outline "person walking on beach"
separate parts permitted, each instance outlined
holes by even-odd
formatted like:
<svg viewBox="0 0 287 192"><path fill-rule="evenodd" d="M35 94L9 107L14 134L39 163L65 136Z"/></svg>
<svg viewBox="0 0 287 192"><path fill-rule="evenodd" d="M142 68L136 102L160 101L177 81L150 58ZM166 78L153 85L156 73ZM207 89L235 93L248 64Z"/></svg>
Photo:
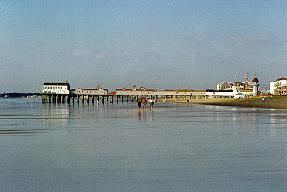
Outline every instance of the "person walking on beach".
<svg viewBox="0 0 287 192"><path fill-rule="evenodd" d="M150 109L152 109L154 104L154 99L153 98L149 98L148 101L150 104Z"/></svg>
<svg viewBox="0 0 287 192"><path fill-rule="evenodd" d="M143 106L142 106L144 109L147 103L147 100L144 96L141 101Z"/></svg>
<svg viewBox="0 0 287 192"><path fill-rule="evenodd" d="M137 101L138 105L138 109L141 109L142 103L142 98L138 98Z"/></svg>

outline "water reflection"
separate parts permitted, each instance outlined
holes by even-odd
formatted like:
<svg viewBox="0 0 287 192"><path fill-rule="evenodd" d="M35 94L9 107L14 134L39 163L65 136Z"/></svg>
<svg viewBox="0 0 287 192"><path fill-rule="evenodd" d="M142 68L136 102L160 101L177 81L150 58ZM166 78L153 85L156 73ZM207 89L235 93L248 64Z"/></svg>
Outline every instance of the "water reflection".
<svg viewBox="0 0 287 192"><path fill-rule="evenodd" d="M212 113L216 115L216 121L218 122L231 121L235 124L241 123L244 122L248 122L257 121L258 117L259 114L260 116L260 110L253 108L231 107L233 106L226 107L224 106L207 106L208 111L212 111Z"/></svg>
<svg viewBox="0 0 287 192"><path fill-rule="evenodd" d="M0 129L3 133L0 140L1 165L0 184L2 191L62 191L66 189L73 191L157 191L161 192L172 191L213 191L286 191L287 166L286 161L287 138L286 119L287 111L229 107L163 104L159 104L151 111L147 109L138 110L134 104L84 105L43 105L39 103L28 105L19 104L7 105L5 109L0 108ZM20 134L14 134L16 129ZM27 133L32 136L27 139Z"/></svg>
<svg viewBox="0 0 287 192"><path fill-rule="evenodd" d="M138 112L138 120L141 121L142 117L142 110L139 109Z"/></svg>
<svg viewBox="0 0 287 192"><path fill-rule="evenodd" d="M138 109L137 116L138 114L138 121L148 122L150 126L151 126L154 119L154 110L147 109L149 110Z"/></svg>
<svg viewBox="0 0 287 192"><path fill-rule="evenodd" d="M68 123L70 116L70 108L68 105L64 104L43 104L42 107L42 114L44 123L48 123L46 124L53 123L57 123L68 124Z"/></svg>

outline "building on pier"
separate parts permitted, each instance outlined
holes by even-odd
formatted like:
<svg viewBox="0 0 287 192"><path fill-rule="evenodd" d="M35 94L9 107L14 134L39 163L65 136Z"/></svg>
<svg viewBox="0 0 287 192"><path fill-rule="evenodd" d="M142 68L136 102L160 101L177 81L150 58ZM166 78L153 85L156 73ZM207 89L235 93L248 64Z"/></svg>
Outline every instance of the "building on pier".
<svg viewBox="0 0 287 192"><path fill-rule="evenodd" d="M61 83L63 82L44 82L42 88L42 94L54 94L69 95L70 93L70 84L67 82Z"/></svg>
<svg viewBox="0 0 287 192"><path fill-rule="evenodd" d="M95 87L97 88L78 88L74 90L71 91L71 94L80 95L87 95L85 96L92 95L108 95L108 89L105 89L100 86Z"/></svg>
<svg viewBox="0 0 287 192"><path fill-rule="evenodd" d="M142 87L136 88L138 87L134 87L132 88L124 88L116 89L116 91L114 93L119 96L124 95L141 96L155 95L153 94L159 90L156 89L149 89Z"/></svg>
<svg viewBox="0 0 287 192"><path fill-rule="evenodd" d="M67 81L65 82L44 82L42 88L42 102L45 103L62 103L69 102L70 89L70 85Z"/></svg>

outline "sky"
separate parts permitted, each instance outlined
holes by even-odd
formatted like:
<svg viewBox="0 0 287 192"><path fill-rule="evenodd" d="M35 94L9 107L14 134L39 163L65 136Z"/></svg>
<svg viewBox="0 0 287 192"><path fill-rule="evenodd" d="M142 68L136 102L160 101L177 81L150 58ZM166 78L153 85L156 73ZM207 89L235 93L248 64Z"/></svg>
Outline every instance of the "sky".
<svg viewBox="0 0 287 192"><path fill-rule="evenodd" d="M217 83L221 81L229 81L242 80L244 74L248 73L250 78L256 73L260 81L262 88L268 88L268 83L281 76L287 76L287 0L176 0L77 0L0 0L0 92L39 92L43 82L61 82L68 80L73 88L92 88L98 85L110 89L128 87L135 85L158 89L189 88L197 89L206 88L215 88Z"/></svg>

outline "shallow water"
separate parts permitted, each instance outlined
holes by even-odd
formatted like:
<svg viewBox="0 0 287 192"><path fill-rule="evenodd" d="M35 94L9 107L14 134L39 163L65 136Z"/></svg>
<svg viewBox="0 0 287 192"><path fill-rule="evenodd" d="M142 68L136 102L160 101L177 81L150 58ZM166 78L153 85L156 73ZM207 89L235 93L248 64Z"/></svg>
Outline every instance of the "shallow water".
<svg viewBox="0 0 287 192"><path fill-rule="evenodd" d="M187 192L192 191L239 191L287 191L287 110L279 110L176 104L156 104L152 112L148 109L140 110L136 109L136 104L126 103L103 105L66 105L42 104L36 99L0 99L0 191L11 192L25 191L34 192L44 191L75 192L97 191L102 192L120 191L124 192L135 191L143 192L160 191L164 192L171 191Z"/></svg>

